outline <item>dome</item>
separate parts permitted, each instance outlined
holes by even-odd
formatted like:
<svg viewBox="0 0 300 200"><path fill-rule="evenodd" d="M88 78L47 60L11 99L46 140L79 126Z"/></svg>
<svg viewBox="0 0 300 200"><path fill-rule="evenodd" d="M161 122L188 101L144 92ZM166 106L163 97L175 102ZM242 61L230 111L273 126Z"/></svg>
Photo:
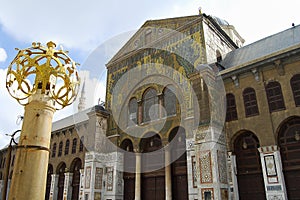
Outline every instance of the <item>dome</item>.
<svg viewBox="0 0 300 200"><path fill-rule="evenodd" d="M213 16L211 17L221 26L226 26L230 25L226 20L218 18L219 17Z"/></svg>

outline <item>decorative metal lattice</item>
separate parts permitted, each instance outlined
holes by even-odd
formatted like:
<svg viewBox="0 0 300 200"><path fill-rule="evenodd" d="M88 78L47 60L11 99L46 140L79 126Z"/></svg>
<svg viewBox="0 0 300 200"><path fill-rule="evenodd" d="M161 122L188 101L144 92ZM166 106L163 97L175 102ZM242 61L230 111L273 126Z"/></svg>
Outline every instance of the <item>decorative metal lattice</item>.
<svg viewBox="0 0 300 200"><path fill-rule="evenodd" d="M35 94L40 94L45 95L54 101L54 105L57 110L73 103L77 96L80 84L80 80L76 68L76 63L66 54L69 53L62 50L55 50L56 44L51 41L47 43L47 47L43 46L39 43L32 43L32 47L21 50L17 49L18 53L8 68L6 80L6 87L11 96L17 100L21 105L25 105L29 103L29 97Z"/></svg>

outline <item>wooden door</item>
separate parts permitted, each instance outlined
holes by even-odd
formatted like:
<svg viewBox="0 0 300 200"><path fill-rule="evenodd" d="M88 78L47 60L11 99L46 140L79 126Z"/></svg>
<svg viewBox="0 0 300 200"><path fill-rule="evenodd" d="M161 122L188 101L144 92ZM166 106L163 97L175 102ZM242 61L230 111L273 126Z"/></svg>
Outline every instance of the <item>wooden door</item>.
<svg viewBox="0 0 300 200"><path fill-rule="evenodd" d="M143 177L142 184L142 199L145 200L164 200L165 198L165 177L163 176L151 176L149 177Z"/></svg>
<svg viewBox="0 0 300 200"><path fill-rule="evenodd" d="M285 181L288 199L291 200L300 200L300 189L299 185L300 181L300 118L298 117L289 120L281 126L279 134L279 143L282 161L283 166L283 170Z"/></svg>
<svg viewBox="0 0 300 200"><path fill-rule="evenodd" d="M238 137L235 142L235 148L237 167L237 174L238 184L239 196L241 200L265 200L266 198L264 184L263 176L261 167L260 156L258 150L259 146L259 142L256 136L251 132L245 132Z"/></svg>
<svg viewBox="0 0 300 200"><path fill-rule="evenodd" d="M135 174L131 173L128 173L124 172L124 200L133 200L135 197Z"/></svg>

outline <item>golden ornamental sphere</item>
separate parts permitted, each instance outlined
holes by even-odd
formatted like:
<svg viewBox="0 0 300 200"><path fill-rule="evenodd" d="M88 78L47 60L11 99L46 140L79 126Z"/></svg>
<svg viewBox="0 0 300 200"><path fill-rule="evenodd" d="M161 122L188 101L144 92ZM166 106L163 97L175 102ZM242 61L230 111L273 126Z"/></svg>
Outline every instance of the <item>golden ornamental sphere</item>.
<svg viewBox="0 0 300 200"><path fill-rule="evenodd" d="M80 81L76 67L76 63L69 57L65 51L55 49L56 45L51 41L47 43L47 47L43 46L39 43L32 43L31 47L21 50L18 49L18 54L11 63L8 68L6 79L6 87L11 96L17 100L22 105L28 104L32 95L37 94L45 95L54 102L54 107L57 109L61 109L66 106L72 104L75 100L79 90Z"/></svg>

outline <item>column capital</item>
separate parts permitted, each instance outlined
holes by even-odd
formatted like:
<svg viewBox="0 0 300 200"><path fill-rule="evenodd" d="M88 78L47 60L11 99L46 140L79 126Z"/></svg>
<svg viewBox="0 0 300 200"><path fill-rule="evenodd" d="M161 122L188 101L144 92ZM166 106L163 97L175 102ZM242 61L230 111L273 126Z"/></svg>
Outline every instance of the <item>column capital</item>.
<svg viewBox="0 0 300 200"><path fill-rule="evenodd" d="M266 153L264 154L271 153L272 153L279 150L278 146L276 145L269 145L271 146L267 146L259 147L258 150L260 153Z"/></svg>

